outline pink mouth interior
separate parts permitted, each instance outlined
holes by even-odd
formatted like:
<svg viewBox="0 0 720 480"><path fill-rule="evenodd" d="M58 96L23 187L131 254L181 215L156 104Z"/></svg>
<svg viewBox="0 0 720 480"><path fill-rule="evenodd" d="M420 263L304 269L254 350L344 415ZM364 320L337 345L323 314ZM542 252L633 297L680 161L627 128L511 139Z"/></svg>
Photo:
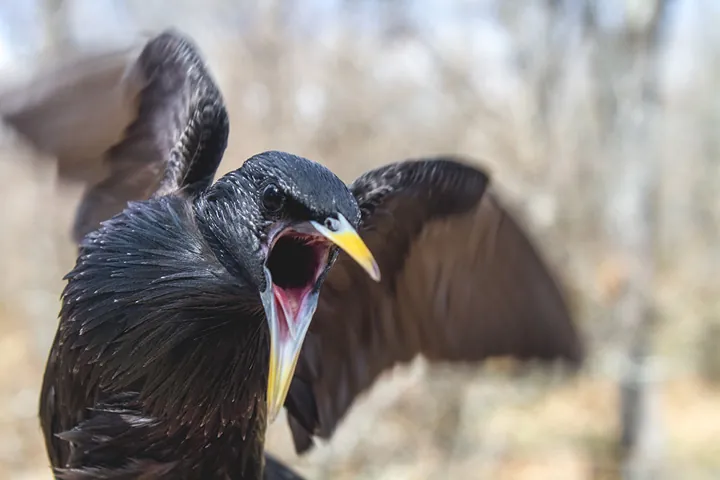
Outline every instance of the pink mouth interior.
<svg viewBox="0 0 720 480"><path fill-rule="evenodd" d="M298 323L298 314L305 300L312 289L312 287L292 289L284 289L275 285L274 288L274 294L279 324L279 331L281 338L286 339L289 335L289 322ZM286 311L289 318L286 316Z"/></svg>
<svg viewBox="0 0 720 480"><path fill-rule="evenodd" d="M309 295L313 290L326 262L329 245L323 236L302 234L291 230L286 230L275 239L271 248L267 264L272 276L274 296L279 323L279 333L282 339L287 339L289 335L289 324L297 325L299 313Z"/></svg>

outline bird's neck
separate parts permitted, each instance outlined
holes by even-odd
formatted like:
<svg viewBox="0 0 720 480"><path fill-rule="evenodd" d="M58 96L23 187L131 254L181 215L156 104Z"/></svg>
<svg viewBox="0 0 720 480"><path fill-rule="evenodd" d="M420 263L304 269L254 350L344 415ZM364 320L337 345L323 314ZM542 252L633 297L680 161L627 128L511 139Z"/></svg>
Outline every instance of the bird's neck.
<svg viewBox="0 0 720 480"><path fill-rule="evenodd" d="M233 196L223 201L216 199L212 201L208 201L209 192L196 198L193 203L193 208L196 225L204 240L212 251L216 261L230 274L247 285L257 289L259 282L264 281L263 262L260 255L261 247L260 240L253 225L256 221L244 217L245 210L236 208L240 200ZM223 191L219 188L222 182L218 182L212 189ZM224 219L218 222L218 218Z"/></svg>

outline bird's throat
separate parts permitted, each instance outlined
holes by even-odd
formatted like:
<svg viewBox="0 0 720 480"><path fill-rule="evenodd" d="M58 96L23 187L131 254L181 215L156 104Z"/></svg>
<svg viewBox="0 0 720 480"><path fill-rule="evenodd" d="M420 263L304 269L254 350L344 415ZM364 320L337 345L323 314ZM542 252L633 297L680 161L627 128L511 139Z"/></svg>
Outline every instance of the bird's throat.
<svg viewBox="0 0 720 480"><path fill-rule="evenodd" d="M302 312L308 309L307 303L313 286L309 285L303 287L289 288L283 288L274 284L273 291L278 323L278 332L281 341L295 340L302 325L299 324L306 319L300 317Z"/></svg>

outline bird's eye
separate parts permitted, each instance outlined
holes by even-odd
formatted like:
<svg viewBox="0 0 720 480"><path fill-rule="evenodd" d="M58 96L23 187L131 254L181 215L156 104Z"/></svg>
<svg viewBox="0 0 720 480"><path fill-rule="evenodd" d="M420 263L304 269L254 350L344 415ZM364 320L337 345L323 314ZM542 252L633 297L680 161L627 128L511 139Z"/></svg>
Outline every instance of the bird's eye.
<svg viewBox="0 0 720 480"><path fill-rule="evenodd" d="M336 232L340 230L340 221L336 218L331 217L327 217L324 222L324 224L325 228L326 228L332 232Z"/></svg>
<svg viewBox="0 0 720 480"><path fill-rule="evenodd" d="M270 212L277 212L283 207L285 199L283 195L276 185L271 184L266 186L262 194L262 202L265 209Z"/></svg>

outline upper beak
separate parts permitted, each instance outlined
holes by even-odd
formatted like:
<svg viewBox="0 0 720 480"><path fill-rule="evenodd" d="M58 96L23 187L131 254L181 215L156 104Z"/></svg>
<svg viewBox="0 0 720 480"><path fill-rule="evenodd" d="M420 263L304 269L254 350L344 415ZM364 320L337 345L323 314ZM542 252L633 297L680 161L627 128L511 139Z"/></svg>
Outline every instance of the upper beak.
<svg viewBox="0 0 720 480"><path fill-rule="evenodd" d="M281 293L275 291L270 272L265 266L266 289L260 294L270 330L270 352L267 395L268 419L271 423L276 417L283 405L291 383L303 342L316 308L319 296L319 289L317 285L303 297L299 305L287 305ZM380 271L371 253L356 231L342 215L338 215L338 219L330 219L326 223L330 228L315 222L310 222L316 230L350 255L376 281L380 281ZM283 315L279 315L278 306L283 310Z"/></svg>
<svg viewBox="0 0 720 480"><path fill-rule="evenodd" d="M338 214L338 219L328 218L326 226L314 221L310 222L316 230L343 250L361 266L369 275L374 281L380 281L380 270L374 258L366 245L356 231L344 216Z"/></svg>

